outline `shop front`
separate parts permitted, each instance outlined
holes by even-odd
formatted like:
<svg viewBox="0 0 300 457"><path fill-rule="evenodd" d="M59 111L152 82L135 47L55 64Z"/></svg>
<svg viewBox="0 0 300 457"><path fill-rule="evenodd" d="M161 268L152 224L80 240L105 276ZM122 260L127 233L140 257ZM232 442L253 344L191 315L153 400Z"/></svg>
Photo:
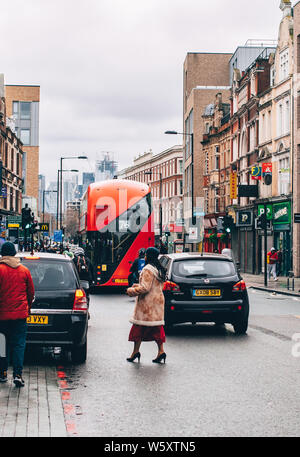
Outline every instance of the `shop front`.
<svg viewBox="0 0 300 457"><path fill-rule="evenodd" d="M235 245L233 250L235 257L239 263L240 268L241 272L253 274L255 270L255 232L253 228L253 209L249 209L245 210L241 210L236 213L236 222L237 234L238 250Z"/></svg>
<svg viewBox="0 0 300 457"><path fill-rule="evenodd" d="M281 276L287 276L289 272L292 268L292 264L291 259L292 259L291 250L291 205L290 201L285 202L273 204L273 224L274 246L278 252L282 262L279 262L280 272Z"/></svg>
<svg viewBox="0 0 300 457"><path fill-rule="evenodd" d="M280 261L278 266L281 276L287 276L292 269L291 238L291 201L285 201L283 202L269 203L266 205L268 226L267 235L267 252L273 247L277 250ZM260 230L258 233L258 272L262 272L264 263L264 233ZM258 215L261 215L264 211L264 205L258 205Z"/></svg>

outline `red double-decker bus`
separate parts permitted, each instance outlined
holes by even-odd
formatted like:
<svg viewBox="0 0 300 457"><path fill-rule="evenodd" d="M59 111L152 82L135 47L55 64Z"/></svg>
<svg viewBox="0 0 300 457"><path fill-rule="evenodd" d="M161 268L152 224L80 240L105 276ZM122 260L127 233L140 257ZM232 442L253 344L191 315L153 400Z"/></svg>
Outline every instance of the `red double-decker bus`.
<svg viewBox="0 0 300 457"><path fill-rule="evenodd" d="M94 268L95 286L127 286L130 267L141 248L147 248L154 245L153 215L150 188L145 184L133 181L113 179L108 181L94 183L89 186L83 198L80 213L80 227L81 241L86 253L91 260Z"/></svg>

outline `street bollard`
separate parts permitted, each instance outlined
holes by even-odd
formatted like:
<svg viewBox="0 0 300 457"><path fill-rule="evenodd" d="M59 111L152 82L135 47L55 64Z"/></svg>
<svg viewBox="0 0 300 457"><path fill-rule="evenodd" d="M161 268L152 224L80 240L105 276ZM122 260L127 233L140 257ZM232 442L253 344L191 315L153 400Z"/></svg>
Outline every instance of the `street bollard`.
<svg viewBox="0 0 300 457"><path fill-rule="evenodd" d="M290 290L290 279L293 281L291 281L292 285L292 289L291 290L294 291L294 273L293 271L289 271L288 273L287 282L287 290Z"/></svg>
<svg viewBox="0 0 300 457"><path fill-rule="evenodd" d="M2 358L6 357L6 338L4 334L0 333L0 357Z"/></svg>

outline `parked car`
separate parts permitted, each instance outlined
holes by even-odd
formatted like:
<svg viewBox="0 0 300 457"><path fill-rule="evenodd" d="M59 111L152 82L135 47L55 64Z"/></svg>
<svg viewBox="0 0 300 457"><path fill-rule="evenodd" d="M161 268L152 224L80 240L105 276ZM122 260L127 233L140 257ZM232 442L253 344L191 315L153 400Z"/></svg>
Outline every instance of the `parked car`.
<svg viewBox="0 0 300 457"><path fill-rule="evenodd" d="M64 255L45 253L32 254L24 252L17 254L23 264L30 269L35 288L35 298L31 310L31 314L28 318L27 345L31 345L47 347L60 347L71 351L72 361L78 363L85 362L87 354L88 308L86 292L89 284L85 281L80 281L74 264L70 257Z"/></svg>
<svg viewBox="0 0 300 457"><path fill-rule="evenodd" d="M167 270L167 279L164 285L165 305L165 322L167 328L177 323L194 322L214 322L218 324L231 323L237 335L247 333L249 310L249 303L246 285L231 258L226 255L202 253L163 254L160 258L161 263Z"/></svg>

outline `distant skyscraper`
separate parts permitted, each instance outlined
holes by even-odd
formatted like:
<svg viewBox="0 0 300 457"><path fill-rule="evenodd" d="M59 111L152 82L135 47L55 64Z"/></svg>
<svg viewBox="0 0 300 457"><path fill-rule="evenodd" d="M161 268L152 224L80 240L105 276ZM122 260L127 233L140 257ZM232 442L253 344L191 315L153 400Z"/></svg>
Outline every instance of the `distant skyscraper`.
<svg viewBox="0 0 300 457"><path fill-rule="evenodd" d="M57 211L57 193L52 191L57 191L57 183L55 180L54 182L50 182L50 183L45 194L45 213L49 213L53 215L56 215ZM50 191L52 192L47 192Z"/></svg>
<svg viewBox="0 0 300 457"><path fill-rule="evenodd" d="M82 195L85 193L88 187L91 183L95 182L95 173L83 172L82 177Z"/></svg>
<svg viewBox="0 0 300 457"><path fill-rule="evenodd" d="M117 173L117 162L112 159L109 152L103 154L103 159L101 160L97 160L96 162L95 179L96 182L101 181L110 180L108 179L113 179L114 177Z"/></svg>

